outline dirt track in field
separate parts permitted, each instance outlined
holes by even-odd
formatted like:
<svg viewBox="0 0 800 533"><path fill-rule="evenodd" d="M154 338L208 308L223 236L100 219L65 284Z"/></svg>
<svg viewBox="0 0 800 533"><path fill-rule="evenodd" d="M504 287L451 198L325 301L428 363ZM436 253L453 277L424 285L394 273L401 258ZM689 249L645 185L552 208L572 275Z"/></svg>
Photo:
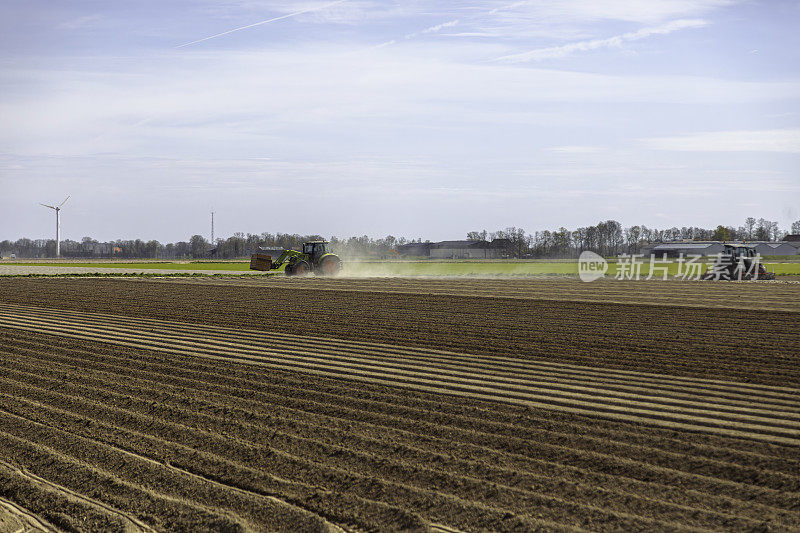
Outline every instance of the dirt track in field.
<svg viewBox="0 0 800 533"><path fill-rule="evenodd" d="M13 502L0 498L0 531L19 533L42 533L55 528L53 526L44 522L32 513Z"/></svg>
<svg viewBox="0 0 800 533"><path fill-rule="evenodd" d="M536 299L536 287L517 286L526 296L414 294L409 285L397 289L314 287L306 280L294 285L167 283L63 280L0 280L0 518L37 520L46 528L105 531L194 530L375 531L403 529L440 531L621 530L797 530L800 526L800 397L798 324L796 311L742 313L728 308L705 309L664 302L642 305ZM725 290L708 298L730 299Z"/></svg>

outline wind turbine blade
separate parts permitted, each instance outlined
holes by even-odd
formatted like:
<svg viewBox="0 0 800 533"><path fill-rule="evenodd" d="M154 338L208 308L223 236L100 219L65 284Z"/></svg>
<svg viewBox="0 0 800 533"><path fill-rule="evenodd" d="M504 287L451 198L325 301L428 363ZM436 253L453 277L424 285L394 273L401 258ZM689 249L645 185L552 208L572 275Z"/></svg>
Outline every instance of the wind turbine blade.
<svg viewBox="0 0 800 533"><path fill-rule="evenodd" d="M70 195L68 195L65 199L58 207L59 207L63 206L70 197Z"/></svg>
<svg viewBox="0 0 800 533"><path fill-rule="evenodd" d="M45 204L41 204L40 202L40 205L53 209L57 209L53 206L52 206Z"/></svg>

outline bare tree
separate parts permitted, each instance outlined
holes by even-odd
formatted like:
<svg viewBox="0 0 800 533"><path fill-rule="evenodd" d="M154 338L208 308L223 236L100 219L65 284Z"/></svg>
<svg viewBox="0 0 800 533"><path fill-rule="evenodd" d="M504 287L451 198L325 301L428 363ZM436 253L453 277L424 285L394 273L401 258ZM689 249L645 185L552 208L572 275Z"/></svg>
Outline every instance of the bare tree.
<svg viewBox="0 0 800 533"><path fill-rule="evenodd" d="M775 221L771 223L771 236L773 241L779 241L783 237L784 233L780 228L778 223L779 222Z"/></svg>
<svg viewBox="0 0 800 533"><path fill-rule="evenodd" d="M757 222L755 233L755 239L764 241L769 240L770 236L771 228L771 222L766 220L760 217Z"/></svg>
<svg viewBox="0 0 800 533"><path fill-rule="evenodd" d="M752 239L753 237L753 233L756 223L756 219L752 217L747 217L745 221L745 224L747 239Z"/></svg>
<svg viewBox="0 0 800 533"><path fill-rule="evenodd" d="M640 240L642 233L642 228L639 226L633 226L626 229L625 232L626 242L627 240L628 253L636 253L638 250Z"/></svg>

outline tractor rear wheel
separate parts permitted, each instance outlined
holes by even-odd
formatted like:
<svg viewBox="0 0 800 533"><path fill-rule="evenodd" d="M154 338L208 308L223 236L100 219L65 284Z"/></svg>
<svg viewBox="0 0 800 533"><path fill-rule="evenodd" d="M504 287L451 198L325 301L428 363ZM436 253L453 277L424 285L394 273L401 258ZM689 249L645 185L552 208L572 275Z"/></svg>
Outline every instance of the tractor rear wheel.
<svg viewBox="0 0 800 533"><path fill-rule="evenodd" d="M335 256L331 255L323 258L320 263L317 270L321 275L327 276L331 276L336 275L339 271L341 267L341 260Z"/></svg>

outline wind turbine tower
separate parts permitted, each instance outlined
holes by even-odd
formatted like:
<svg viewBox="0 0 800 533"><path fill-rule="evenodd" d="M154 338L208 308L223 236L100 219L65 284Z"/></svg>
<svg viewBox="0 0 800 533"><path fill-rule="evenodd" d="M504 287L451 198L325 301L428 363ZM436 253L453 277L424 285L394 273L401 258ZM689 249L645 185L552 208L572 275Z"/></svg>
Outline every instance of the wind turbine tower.
<svg viewBox="0 0 800 533"><path fill-rule="evenodd" d="M60 212L61 208L71 196L66 196L68 197L57 206L53 206L45 204L39 204L54 210L56 214L56 257L60 257Z"/></svg>

